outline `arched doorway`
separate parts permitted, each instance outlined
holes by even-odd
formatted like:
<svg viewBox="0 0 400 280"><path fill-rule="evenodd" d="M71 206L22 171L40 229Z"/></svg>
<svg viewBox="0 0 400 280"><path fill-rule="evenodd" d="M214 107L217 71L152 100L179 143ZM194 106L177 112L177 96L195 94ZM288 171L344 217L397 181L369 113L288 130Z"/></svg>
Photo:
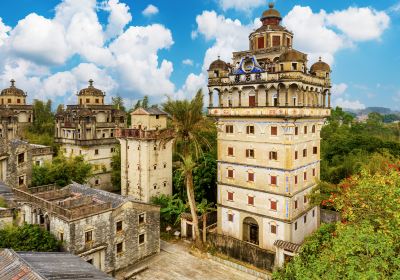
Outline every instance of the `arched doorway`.
<svg viewBox="0 0 400 280"><path fill-rule="evenodd" d="M243 240L257 245L259 244L259 227L257 222L254 218L250 217L248 217L243 220Z"/></svg>

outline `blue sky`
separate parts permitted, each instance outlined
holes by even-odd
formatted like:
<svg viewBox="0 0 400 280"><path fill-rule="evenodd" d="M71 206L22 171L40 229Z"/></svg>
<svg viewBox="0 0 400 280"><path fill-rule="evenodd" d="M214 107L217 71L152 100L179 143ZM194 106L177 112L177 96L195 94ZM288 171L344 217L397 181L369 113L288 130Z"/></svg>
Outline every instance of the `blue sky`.
<svg viewBox="0 0 400 280"><path fill-rule="evenodd" d="M258 17L268 7L268 2L263 0L197 0L177 1L91 0L1 0L0 5L0 87L5 88L11 78L17 79L17 86L27 91L30 98L51 99L56 103L74 104L76 91L87 85L87 80L93 77L96 86L106 91L108 97L120 95L130 104L147 93L154 102L159 102L166 94L178 98L191 97L196 90L206 85L206 69L211 61L219 56L228 61L232 51L246 49L248 45L247 36L259 24ZM295 34L294 43L296 48L309 54L310 65L320 56L332 65L333 98L336 105L355 109L367 106L386 106L400 111L400 54L398 45L400 41L400 4L399 0L369 1L290 1L276 0L276 7L284 18L283 23Z"/></svg>

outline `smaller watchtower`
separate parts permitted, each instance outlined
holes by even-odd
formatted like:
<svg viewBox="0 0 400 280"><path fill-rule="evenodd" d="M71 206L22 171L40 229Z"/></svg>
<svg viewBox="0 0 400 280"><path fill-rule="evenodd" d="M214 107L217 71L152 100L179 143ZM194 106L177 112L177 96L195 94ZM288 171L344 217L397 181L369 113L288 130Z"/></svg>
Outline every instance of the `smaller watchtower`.
<svg viewBox="0 0 400 280"><path fill-rule="evenodd" d="M167 121L168 115L161 110L155 107L150 108L139 108L131 113L131 128L125 129L120 129L117 133L117 137L121 145L121 194L125 196L131 196L136 199L148 203L153 196L157 196L161 194L172 195L172 144L167 127Z"/></svg>

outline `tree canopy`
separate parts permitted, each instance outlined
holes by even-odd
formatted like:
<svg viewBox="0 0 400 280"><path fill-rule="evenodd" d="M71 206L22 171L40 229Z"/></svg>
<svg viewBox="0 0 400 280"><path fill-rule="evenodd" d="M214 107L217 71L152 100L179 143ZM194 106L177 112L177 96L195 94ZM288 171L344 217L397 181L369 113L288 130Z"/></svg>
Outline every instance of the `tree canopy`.
<svg viewBox="0 0 400 280"><path fill-rule="evenodd" d="M41 228L37 225L24 224L23 226L19 227L12 226L8 226L0 230L0 248L10 248L16 251L25 251L48 252L52 252L59 251L61 244L51 233Z"/></svg>
<svg viewBox="0 0 400 280"><path fill-rule="evenodd" d="M281 270L273 275L275 279L400 279L400 172L400 164L396 162L391 162L382 157L378 159L375 154L374 160L365 164L361 169L360 173L344 180L339 184L336 192L331 194L327 202L340 211L342 216L342 221L336 224L322 225L319 230L307 239L302 247L300 254L296 257Z"/></svg>
<svg viewBox="0 0 400 280"><path fill-rule="evenodd" d="M61 187L65 186L69 184L73 181L81 184L86 183L88 179L92 173L92 165L84 160L83 156L72 157L68 157L68 158L61 154L54 158L52 162L45 162L42 166L38 166L34 165L32 172L32 187L50 184L56 184Z"/></svg>

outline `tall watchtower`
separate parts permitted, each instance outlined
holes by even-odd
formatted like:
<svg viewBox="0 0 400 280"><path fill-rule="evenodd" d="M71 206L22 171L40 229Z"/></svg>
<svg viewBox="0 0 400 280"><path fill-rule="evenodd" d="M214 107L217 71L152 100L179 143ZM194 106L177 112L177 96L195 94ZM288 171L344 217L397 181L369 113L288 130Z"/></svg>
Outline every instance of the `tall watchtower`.
<svg viewBox="0 0 400 280"><path fill-rule="evenodd" d="M255 244L264 249L277 252L283 250L286 255L292 254L284 249L293 244L298 245L319 226L319 209L310 205L308 195L320 177L320 131L326 117L330 116L330 66L320 60L309 69L307 65L307 55L292 48L293 34L281 25L281 14L271 5L261 16L262 26L249 35L249 50L233 53L233 61L229 64L219 59L210 64L208 84L210 99L208 114L218 120L218 233L226 235ZM277 262L282 262L283 254L279 254ZM213 102L214 94L218 95L217 102Z"/></svg>
<svg viewBox="0 0 400 280"><path fill-rule="evenodd" d="M139 108L131 113L132 124L130 129L122 129L117 132L117 137L121 145L121 194L127 196L131 196L136 199L145 202L150 202L151 197L163 194L168 195L172 195L172 142L168 140L167 118L167 114L161 110L155 107L149 108Z"/></svg>

